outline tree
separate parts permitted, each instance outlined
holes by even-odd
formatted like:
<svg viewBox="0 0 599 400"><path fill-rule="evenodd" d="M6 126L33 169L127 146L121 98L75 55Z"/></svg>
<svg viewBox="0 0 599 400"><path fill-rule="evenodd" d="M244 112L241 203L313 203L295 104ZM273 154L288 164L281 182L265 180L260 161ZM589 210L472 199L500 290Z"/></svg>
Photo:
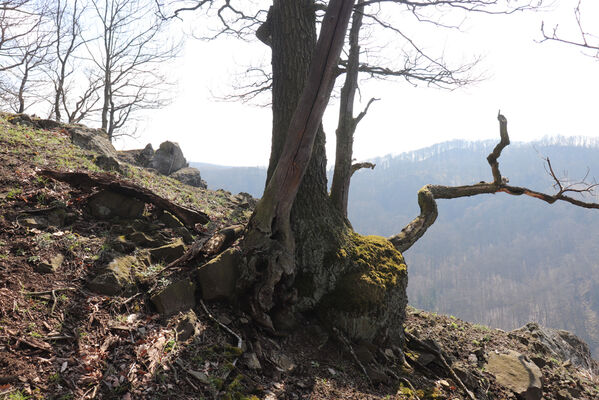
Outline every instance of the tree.
<svg viewBox="0 0 599 400"><path fill-rule="evenodd" d="M309 311L318 313L324 321L340 329L352 339L402 341L402 326L406 302L405 291L407 276L401 253L414 243L436 219L436 199L504 192L515 195L528 195L551 203L560 200L587 207L598 207L568 196L561 188L554 196L511 185L499 174L498 159L502 150L509 142L506 119L499 115L501 142L489 157L494 181L454 188L445 186L426 186L417 194L422 213L400 233L387 240L382 238L363 237L353 232L344 214L343 200L335 205L327 193L325 170L324 135L321 128L316 131L309 161L306 156L306 148L290 145L297 122L294 112L301 113L304 106L300 98L303 89L314 83L306 80L307 68L312 59L317 11L326 5L303 0L294 2L275 1L267 13L247 13L233 6L230 1L220 3L207 1L191 3L181 9L198 9L205 5L216 11L225 27L223 32L231 31L241 35L258 20L263 23L257 30L258 38L272 48L273 140L265 195L259 203L249 223L242 246L244 259L238 290L254 318L271 330L286 329L293 325L296 314ZM448 6L471 11L501 12L484 8L498 6L498 1L439 1L415 2L398 0L385 3L404 6L411 10L419 10L424 7ZM393 75L397 71L358 64L358 69L373 74L383 71ZM362 1L356 8L358 13L363 7L383 3L379 1ZM349 60L340 63L350 76ZM314 127L314 119L310 129L300 129L307 137ZM356 48L355 31L349 46ZM413 68L403 73L412 78ZM356 87L352 77L348 87ZM236 29L231 28L234 23L242 24ZM354 22L361 17L354 13ZM433 75L423 80L434 80ZM584 186L580 191L592 189Z"/></svg>
<svg viewBox="0 0 599 400"><path fill-rule="evenodd" d="M156 15L154 4L151 0L91 0L93 10L100 27L98 46L94 48L91 43L87 45L93 62L98 69L102 88L101 128L105 130L111 139L118 135L117 131L130 121L135 113L143 109L153 109L163 106L166 101L164 95L168 86L168 80L160 72L160 65L174 59L180 47L170 41L166 31L167 23Z"/></svg>

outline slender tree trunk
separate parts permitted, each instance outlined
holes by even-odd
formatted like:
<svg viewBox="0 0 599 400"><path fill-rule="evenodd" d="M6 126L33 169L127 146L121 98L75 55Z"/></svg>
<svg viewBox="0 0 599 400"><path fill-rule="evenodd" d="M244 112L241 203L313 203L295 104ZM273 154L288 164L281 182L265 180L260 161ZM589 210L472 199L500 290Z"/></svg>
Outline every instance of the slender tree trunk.
<svg viewBox="0 0 599 400"><path fill-rule="evenodd" d="M28 79L29 73L29 61L26 61L24 67L24 73L22 78L20 84L18 92L18 100L19 102L18 113L23 113L25 110L25 101L24 94Z"/></svg>
<svg viewBox="0 0 599 400"><path fill-rule="evenodd" d="M334 172L331 189L331 198L335 207L347 218L347 213L349 190L352 171L353 140L356 127L358 121L354 117L354 105L355 95L358 85L358 73L360 53L359 39L359 35L362 24L363 15L362 11L363 7L358 7L364 0L360 0L357 8L353 15L352 24L349 35L349 42L350 46L345 77L345 82L342 88L340 98L340 107L338 125L336 132L336 155Z"/></svg>

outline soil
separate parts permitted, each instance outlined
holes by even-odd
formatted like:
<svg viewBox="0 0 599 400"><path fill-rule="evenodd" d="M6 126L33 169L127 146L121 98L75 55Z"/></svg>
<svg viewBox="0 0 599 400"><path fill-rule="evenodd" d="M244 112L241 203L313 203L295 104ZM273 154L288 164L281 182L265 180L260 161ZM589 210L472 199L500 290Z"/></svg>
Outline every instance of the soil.
<svg viewBox="0 0 599 400"><path fill-rule="evenodd" d="M0 399L315 399L465 399L469 397L454 374L480 399L516 399L516 395L498 383L484 368L487 353L512 349L532 358L539 356L526 341L514 334L468 323L455 318L409 308L405 328L410 337L419 338L403 348L376 346L366 343L348 343L340 334L324 330L313 317L307 314L299 327L285 336L270 336L253 324L247 315L227 303L200 303L193 312L197 318L190 338L184 338L181 328L188 312L168 317L157 314L144 290L125 296L103 296L92 292L86 287L124 221L99 221L87 213L86 199L91 194L38 175L39 168L93 170L90 154L71 146L65 133L59 128L48 131L14 127L0 117L0 333ZM246 221L251 210L239 209L228 193L185 187L184 195L172 193L169 181L160 186L161 178L131 166L122 176L184 205L207 212L213 221L193 236L197 240L223 227ZM568 361L544 357L543 363L543 399L599 399L599 381L592 371L577 369ZM33 216L49 216L56 208L64 209L68 217L64 224L30 227L23 220ZM61 253L65 259L56 271L40 270L41 263L52 258ZM449 368L437 357L422 350L418 342L438 345ZM71 165L59 165L52 153L71 154ZM148 206L143 218L149 221L155 220L155 210ZM176 237L175 232L165 228L167 236Z"/></svg>

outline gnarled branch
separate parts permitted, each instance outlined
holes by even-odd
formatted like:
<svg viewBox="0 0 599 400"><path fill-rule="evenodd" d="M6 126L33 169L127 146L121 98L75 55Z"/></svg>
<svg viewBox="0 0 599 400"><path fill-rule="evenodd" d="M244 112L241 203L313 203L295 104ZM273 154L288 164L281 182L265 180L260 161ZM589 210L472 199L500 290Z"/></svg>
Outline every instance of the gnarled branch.
<svg viewBox="0 0 599 400"><path fill-rule="evenodd" d="M549 160L547 160L550 169L550 173L557 183L558 192L552 195L532 190L525 187L511 186L507 184L508 180L500 174L498 159L503 149L510 143L507 128L507 120L503 115L499 114L500 133L501 139L487 158L493 174L493 183L482 182L471 185L460 186L426 185L418 191L418 202L420 209L420 215L410 222L400 233L389 238L391 242L399 251L403 252L410 248L416 241L422 237L427 230L435 221L438 214L436 199L451 199L472 196L482 194L493 194L503 192L512 195L526 195L552 204L559 200L584 208L599 209L599 203L587 202L565 195L566 192L585 193L591 193L597 184L588 185L584 188L565 190L561 182L554 173Z"/></svg>

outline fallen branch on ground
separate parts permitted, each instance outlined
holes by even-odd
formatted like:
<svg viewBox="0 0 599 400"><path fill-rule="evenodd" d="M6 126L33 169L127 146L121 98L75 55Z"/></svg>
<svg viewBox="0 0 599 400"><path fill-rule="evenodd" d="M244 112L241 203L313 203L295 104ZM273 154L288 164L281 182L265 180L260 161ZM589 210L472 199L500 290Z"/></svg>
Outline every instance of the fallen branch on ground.
<svg viewBox="0 0 599 400"><path fill-rule="evenodd" d="M149 203L153 204L158 207L171 213L181 220L186 226L195 229L196 224L205 224L209 222L209 217L203 212L194 210L178 205L163 197L159 196L147 189L117 178L108 174L92 174L81 172L64 172L46 169L39 172L39 174L60 181L65 182L79 188L90 188L97 187L105 189Z"/></svg>

